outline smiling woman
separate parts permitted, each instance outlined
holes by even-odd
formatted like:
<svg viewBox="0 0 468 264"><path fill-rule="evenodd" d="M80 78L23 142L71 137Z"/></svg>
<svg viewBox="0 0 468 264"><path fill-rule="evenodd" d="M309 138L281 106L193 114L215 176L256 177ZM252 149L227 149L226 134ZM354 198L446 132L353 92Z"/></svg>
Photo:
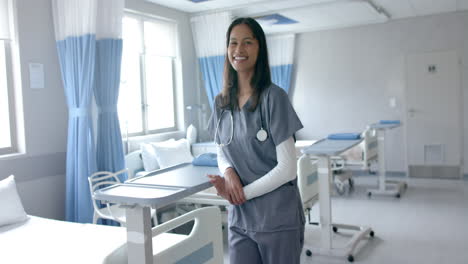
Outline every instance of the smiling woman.
<svg viewBox="0 0 468 264"><path fill-rule="evenodd" d="M232 204L229 208L229 254L231 263L293 263L298 264L303 245L304 227L304 217L296 177L296 161L293 134L303 127L284 90L271 82L267 45L265 35L260 25L253 18L236 18L229 27L226 36L227 53L225 62L223 90L216 98L208 129L217 144L218 166L224 177L217 175L208 175L218 194ZM286 216L278 218L278 213Z"/></svg>

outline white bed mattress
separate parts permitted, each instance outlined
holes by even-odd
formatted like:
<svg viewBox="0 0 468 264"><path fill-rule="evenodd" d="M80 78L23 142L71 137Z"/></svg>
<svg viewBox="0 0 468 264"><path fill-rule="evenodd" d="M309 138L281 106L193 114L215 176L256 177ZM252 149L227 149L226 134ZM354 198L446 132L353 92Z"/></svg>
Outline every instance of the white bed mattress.
<svg viewBox="0 0 468 264"><path fill-rule="evenodd" d="M50 264L70 264L119 263L126 263L127 258L125 245L126 239L126 229L121 227L74 223L49 219L33 216L28 216L28 220L22 223L0 227L0 264L17 264L34 263L41 264L45 263ZM153 253L160 252L183 240L187 236L168 233L164 233L153 238ZM112 256L107 259L108 255Z"/></svg>
<svg viewBox="0 0 468 264"><path fill-rule="evenodd" d="M0 227L0 263L10 264L25 263L102 263L109 252L126 242L126 228L99 225L85 224L80 224L54 220L33 216L29 216L28 220L22 223Z"/></svg>
<svg viewBox="0 0 468 264"><path fill-rule="evenodd" d="M346 151L340 155L340 156L345 158L349 163L358 162L362 162L362 154L364 147L364 141L356 146ZM316 142L318 141L316 140L297 140L295 144L296 152L297 157L300 157L302 154L301 150L307 147Z"/></svg>

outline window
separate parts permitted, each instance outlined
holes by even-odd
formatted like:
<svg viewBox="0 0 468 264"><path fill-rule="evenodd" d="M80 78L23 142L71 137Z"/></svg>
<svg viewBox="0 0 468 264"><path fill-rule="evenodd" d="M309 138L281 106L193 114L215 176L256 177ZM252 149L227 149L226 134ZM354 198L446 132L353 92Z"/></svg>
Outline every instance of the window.
<svg viewBox="0 0 468 264"><path fill-rule="evenodd" d="M0 155L5 154L9 154L15 152L17 143L16 144L14 105L14 93L12 67L13 69L12 58L12 47L14 44L13 36L10 34L12 25L11 20L11 2L8 0L0 0Z"/></svg>
<svg viewBox="0 0 468 264"><path fill-rule="evenodd" d="M7 66L5 52L5 41L0 40L0 127L3 127L0 130L0 149L10 148L12 146L11 133L10 129L11 127L10 122L10 118L8 89L7 78L8 80L7 73Z"/></svg>
<svg viewBox="0 0 468 264"><path fill-rule="evenodd" d="M166 21L141 16L127 15L123 19L123 47L120 89L118 108L122 133L132 135L138 135L162 132L176 129L175 100L175 80L176 40L176 24Z"/></svg>

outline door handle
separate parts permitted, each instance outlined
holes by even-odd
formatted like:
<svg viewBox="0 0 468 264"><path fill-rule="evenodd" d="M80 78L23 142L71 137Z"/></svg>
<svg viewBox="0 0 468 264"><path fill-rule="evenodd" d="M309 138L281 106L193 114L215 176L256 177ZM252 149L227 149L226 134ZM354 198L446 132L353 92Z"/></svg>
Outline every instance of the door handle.
<svg viewBox="0 0 468 264"><path fill-rule="evenodd" d="M416 112L417 112L416 109L412 108L409 108L408 111L408 116L412 118L414 117Z"/></svg>

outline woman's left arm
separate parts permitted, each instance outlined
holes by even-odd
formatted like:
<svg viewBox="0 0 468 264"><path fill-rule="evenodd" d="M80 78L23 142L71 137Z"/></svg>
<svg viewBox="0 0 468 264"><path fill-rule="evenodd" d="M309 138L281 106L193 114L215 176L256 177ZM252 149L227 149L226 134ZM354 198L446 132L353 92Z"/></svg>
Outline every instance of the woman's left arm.
<svg viewBox="0 0 468 264"><path fill-rule="evenodd" d="M290 137L284 141L276 146L277 158L278 163L273 169L263 176L255 181L245 186L244 187L244 194L246 199L249 200L259 196L263 195L272 191L276 189L282 185L296 178L297 168L296 153L294 141L292 137Z"/></svg>

